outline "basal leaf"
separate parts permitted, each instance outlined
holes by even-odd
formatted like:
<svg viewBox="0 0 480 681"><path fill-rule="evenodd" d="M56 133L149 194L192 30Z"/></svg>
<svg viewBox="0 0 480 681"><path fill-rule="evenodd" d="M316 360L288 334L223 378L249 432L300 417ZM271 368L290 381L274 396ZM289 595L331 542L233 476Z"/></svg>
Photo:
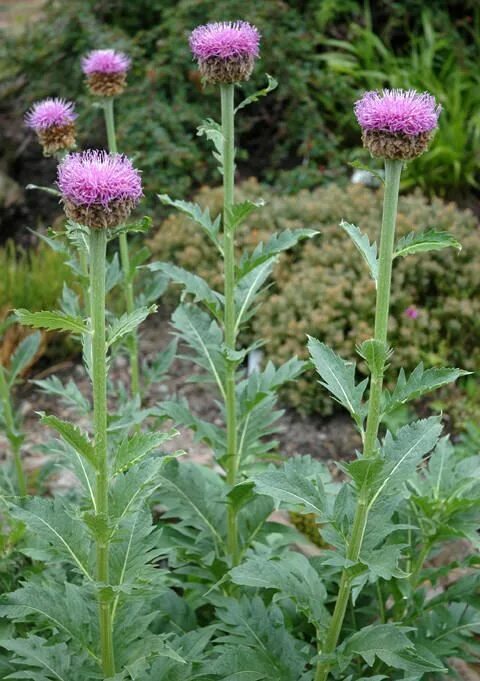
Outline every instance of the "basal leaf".
<svg viewBox="0 0 480 681"><path fill-rule="evenodd" d="M253 479L257 493L269 496L277 503L283 502L295 508L300 507L308 512L312 512L321 518L325 516L327 508L326 495L323 482L329 477L323 465L307 456L301 457L297 456L285 462L280 469L271 468L267 471L253 476Z"/></svg>
<svg viewBox="0 0 480 681"><path fill-rule="evenodd" d="M450 233L443 231L429 230L421 233L412 232L399 240L395 248L394 257L404 257L408 255L429 251L439 250L452 247L461 251L461 244Z"/></svg>
<svg viewBox="0 0 480 681"><path fill-rule="evenodd" d="M18 320L21 324L35 328L41 328L49 330L70 331L77 333L88 333L89 331L84 321L78 317L72 317L61 312L50 312L46 311L38 312L30 312L24 309L17 309L14 312Z"/></svg>
<svg viewBox="0 0 480 681"><path fill-rule="evenodd" d="M359 384L355 385L355 363L344 360L323 343L309 336L308 347L313 363L321 379L320 383L349 411L357 423L361 428L366 412L362 399L368 380L364 380Z"/></svg>
<svg viewBox="0 0 480 681"><path fill-rule="evenodd" d="M262 557L250 557L230 572L233 582L240 585L266 589L274 589L277 593L274 600L278 601L284 598L292 599L298 608L317 629L328 627L329 616L324 604L327 594L319 575L305 556L299 553L291 551L279 559L269 559Z"/></svg>
<svg viewBox="0 0 480 681"><path fill-rule="evenodd" d="M342 220L339 224L350 237L354 244L361 254L368 266L372 279L376 282L378 278L378 268L377 245L376 243L370 243L368 236L362 232L358 227Z"/></svg>

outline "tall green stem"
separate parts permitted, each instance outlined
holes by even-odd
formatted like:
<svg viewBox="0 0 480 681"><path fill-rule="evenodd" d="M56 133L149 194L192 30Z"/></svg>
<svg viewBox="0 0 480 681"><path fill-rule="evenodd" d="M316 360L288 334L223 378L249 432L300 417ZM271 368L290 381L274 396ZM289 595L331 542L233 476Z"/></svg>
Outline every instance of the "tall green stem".
<svg viewBox="0 0 480 681"><path fill-rule="evenodd" d="M100 521L99 525L108 526L109 513L108 500L108 484L109 480L107 438L107 379L106 356L105 307L105 272L106 250L106 231L102 229L90 229L90 278L91 300L92 364L94 428L94 439L97 467L95 498L96 496L96 511ZM110 600L105 588L99 595L98 603L102 668L104 676L107 678L115 675L112 623ZM101 536L97 541L96 549L97 557L97 580L102 585L109 585L109 540Z"/></svg>
<svg viewBox="0 0 480 681"><path fill-rule="evenodd" d="M224 232L224 273L225 317L224 321L226 346L234 352L236 344L236 316L234 295L235 291L235 265L234 234L230 226L229 214L234 201L234 85L221 85L221 118L224 141L223 154L223 176L224 210L223 216ZM226 436L227 440L226 465L226 475L228 484L234 486L237 481L239 463L237 447L236 400L235 366L234 362L228 362L226 373ZM237 516L235 509L229 504L228 511L227 534L228 548L233 564L237 564L239 556Z"/></svg>
<svg viewBox="0 0 480 681"><path fill-rule="evenodd" d="M124 291L126 311L129 314L133 313L135 308L133 286L131 275L131 270L128 243L126 232L119 235L120 256L124 279ZM132 332L128 338L128 347L130 362L131 391L133 396L140 396L139 350L138 345L138 337L136 332ZM117 153L117 147L114 116L114 101L112 96L104 99L104 109L108 146L110 153Z"/></svg>
<svg viewBox="0 0 480 681"><path fill-rule="evenodd" d="M3 417L5 422L7 438L9 439L12 451L16 474L18 491L21 496L26 496L27 490L26 481L22 463L20 450L21 446L19 438L16 432L15 422L11 402L10 394L3 366L0 366L0 398L3 408Z"/></svg>
<svg viewBox="0 0 480 681"><path fill-rule="evenodd" d="M403 162L385 160L385 189L380 244L374 339L385 344L387 339L393 253L400 178ZM326 681L329 675L331 664L328 659L335 651L341 631L350 595L353 575L346 567L342 572L336 604L325 642L323 653L327 660L319 662L316 670L315 681ZM372 457L375 453L381 414L381 400L383 384L383 367L382 370L372 374L371 381L366 430L363 452L363 456ZM358 561L368 520L368 488L360 491L346 556L348 560L355 563Z"/></svg>

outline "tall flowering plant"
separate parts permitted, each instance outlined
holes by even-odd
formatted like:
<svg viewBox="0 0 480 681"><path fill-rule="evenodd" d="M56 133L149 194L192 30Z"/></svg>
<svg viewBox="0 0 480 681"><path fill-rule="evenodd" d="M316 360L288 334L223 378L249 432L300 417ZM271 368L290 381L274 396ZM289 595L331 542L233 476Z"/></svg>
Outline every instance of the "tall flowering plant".
<svg viewBox="0 0 480 681"><path fill-rule="evenodd" d="M225 428L208 425L189 411L183 403L169 402L160 405L160 412L197 431L199 438L213 447L215 455L225 474L224 483L216 491L226 512L212 524L219 525L215 543L218 557L227 564L236 565L250 544L244 518L250 512L266 518L271 510L267 503L257 503L256 511L246 505L252 500L250 485L244 485L246 469L275 446L274 442L264 442L263 437L274 432L274 424L280 414L274 411L275 393L281 384L294 378L301 372L303 363L294 358L278 370L270 363L264 371L245 376L243 365L249 353L257 347L241 348L238 343L240 331L255 312L258 294L264 286L280 253L316 233L312 230L287 231L272 236L269 241L258 245L254 252L238 258L235 249L235 233L242 221L253 211L261 207L262 203L235 203L235 116L242 109L275 87L275 81L270 78L266 88L250 96L235 107L235 92L239 85L250 77L259 54L260 33L255 26L243 21L206 24L197 28L190 35L190 46L205 84L218 86L220 91L221 123L209 119L200 126L198 132L212 142L223 182L223 214L212 218L208 210L184 201L175 201L165 195L159 197L162 202L186 213L196 222L214 244L222 261L224 277L222 292L212 290L206 281L194 274L168 263L153 263L149 269L163 272L174 282L183 285L186 299L173 314L174 331L192 351L191 358L217 387ZM192 487L185 478L183 483L192 491ZM196 476L205 475L197 469Z"/></svg>
<svg viewBox="0 0 480 681"><path fill-rule="evenodd" d="M85 412L94 411L91 426L87 432L53 415L42 415L42 421L61 436L52 448L68 459L82 487L80 504L59 497L55 499L27 498L24 504L10 507L12 516L25 524L27 549L47 563L60 565L60 571L41 582L28 581L12 595L4 612L14 618L38 615L39 606L47 631L52 625L67 634L69 656L64 642L55 647L39 636L3 643L30 669L44 668L43 659L52 658L51 668L76 679L113 678L116 672L138 662L138 639L142 640L141 657L147 664L150 654L161 655L168 649L163 636L149 641L145 633L152 610L152 596L162 580L151 562L163 553L158 546L159 535L152 537L152 518L144 505L167 458L154 455L163 442L173 436L175 431L142 433L136 427L140 423L137 413L110 414L107 399L109 356L113 345L132 332L152 309L137 309L134 314L106 320L106 251L108 239L115 238L142 196L141 176L126 156L91 150L67 155L58 167L57 185L65 212L78 236L87 241L89 287L89 317L60 312L16 310L19 321L32 327L74 332L82 338L85 367L92 383L92 403L70 386L68 390L72 401L83 401ZM135 607L144 611L144 627L130 623L130 594L135 594ZM67 576L72 569L76 577L72 583ZM136 434L128 435L133 425ZM94 618L94 603L98 614Z"/></svg>

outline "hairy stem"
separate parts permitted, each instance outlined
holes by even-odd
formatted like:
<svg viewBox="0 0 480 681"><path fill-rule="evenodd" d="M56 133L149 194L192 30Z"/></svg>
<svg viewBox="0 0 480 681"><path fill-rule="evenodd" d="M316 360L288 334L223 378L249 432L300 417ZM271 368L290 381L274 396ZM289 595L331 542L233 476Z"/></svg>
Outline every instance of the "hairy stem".
<svg viewBox="0 0 480 681"><path fill-rule="evenodd" d="M235 265L234 234L229 225L229 214L234 201L234 85L221 85L221 114L222 130L224 138L223 159L223 171L224 211L223 215L224 233L224 273L225 317L224 322L226 346L234 352L236 344L236 316L234 295L235 291ZM236 368L234 362L227 362L225 391L226 395L226 432L227 442L226 475L228 484L234 486L237 481L239 464L237 446L236 397L236 385L235 380ZM229 504L228 509L227 536L228 549L233 565L237 564L239 559L238 532L237 514L233 506Z"/></svg>
<svg viewBox="0 0 480 681"><path fill-rule="evenodd" d="M109 480L107 438L107 379L106 356L105 307L105 272L106 250L106 231L101 229L90 229L90 273L91 307L92 357L93 406L94 418L94 441L97 464L96 487L95 491L97 515L99 520L99 537L96 542L97 566L97 580L102 585L109 585L109 540L105 536L108 531L109 512L108 501L108 484ZM114 676L115 670L110 600L103 589L99 594L98 602L102 669L105 677ZM100 531L103 525L105 532Z"/></svg>
<svg viewBox="0 0 480 681"><path fill-rule="evenodd" d="M133 313L135 308L128 242L126 233L119 234L120 257L123 274L123 282L125 302L125 308L128 314ZM139 348L138 347L138 336L135 330L129 336L127 345L129 353L130 367L131 391L133 396L140 396ZM116 137L114 117L113 98L108 96L104 101L104 109L109 152L113 153L118 153Z"/></svg>
<svg viewBox="0 0 480 681"><path fill-rule="evenodd" d="M379 254L379 271L377 289L374 339L383 343L387 341L388 322L390 301L392 265L400 178L403 162L385 160L385 190ZM341 631L351 591L351 586L353 577L349 569L345 568L342 573L336 604L325 642L323 653L326 659L319 661L314 681L324 681L328 678L331 666L329 659L335 651ZM383 384L383 370L372 376L368 409L366 432L363 451L363 456L372 457L375 453L381 414L381 400ZM353 525L347 549L347 559L355 563L358 561L368 520L368 489L362 489L359 494Z"/></svg>
<svg viewBox="0 0 480 681"><path fill-rule="evenodd" d="M20 496L27 496L27 490L26 481L22 463L20 450L21 446L16 430L12 407L10 394L6 379L4 366L0 366L0 398L3 408L3 416L6 428L6 434L11 446L16 474L18 491Z"/></svg>

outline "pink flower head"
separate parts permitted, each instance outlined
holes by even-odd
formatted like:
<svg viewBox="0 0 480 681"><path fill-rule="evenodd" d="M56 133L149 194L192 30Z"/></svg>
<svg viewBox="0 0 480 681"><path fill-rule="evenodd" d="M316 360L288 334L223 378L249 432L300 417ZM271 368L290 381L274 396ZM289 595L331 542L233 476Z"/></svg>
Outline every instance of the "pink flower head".
<svg viewBox="0 0 480 681"><path fill-rule="evenodd" d="M413 306L409 306L405 311L406 316L410 318L411 319L417 319L419 316L419 311Z"/></svg>
<svg viewBox="0 0 480 681"><path fill-rule="evenodd" d="M78 206L100 205L107 208L114 201L130 201L137 203L142 195L142 187L140 175L126 156L119 154L110 154L104 151L88 150L84 152L68 154L58 167L58 174L57 183L63 198Z"/></svg>
<svg viewBox="0 0 480 681"><path fill-rule="evenodd" d="M414 90L406 90L394 89L380 92L372 91L365 93L362 98L355 103L354 109L357 120L363 130L372 131L380 131L392 134L402 134L410 136L416 136L422 133L428 133L436 129L442 106L436 104L434 97L427 93L419 93Z"/></svg>
<svg viewBox="0 0 480 681"><path fill-rule="evenodd" d="M94 50L82 58L81 63L83 72L87 76L98 73L103 74L125 74L131 66L131 60L126 54L110 49Z"/></svg>
<svg viewBox="0 0 480 681"><path fill-rule="evenodd" d="M228 59L242 57L250 57L255 58L259 56L260 33L256 27L245 21L236 21L232 22L217 22L199 26L191 33L189 42L192 53L197 60L204 60L214 57L222 59Z"/></svg>
<svg viewBox="0 0 480 681"><path fill-rule="evenodd" d="M36 131L44 131L54 126L57 127L71 125L77 116L74 110L74 104L63 99L57 98L49 98L35 103L25 116L25 124Z"/></svg>

